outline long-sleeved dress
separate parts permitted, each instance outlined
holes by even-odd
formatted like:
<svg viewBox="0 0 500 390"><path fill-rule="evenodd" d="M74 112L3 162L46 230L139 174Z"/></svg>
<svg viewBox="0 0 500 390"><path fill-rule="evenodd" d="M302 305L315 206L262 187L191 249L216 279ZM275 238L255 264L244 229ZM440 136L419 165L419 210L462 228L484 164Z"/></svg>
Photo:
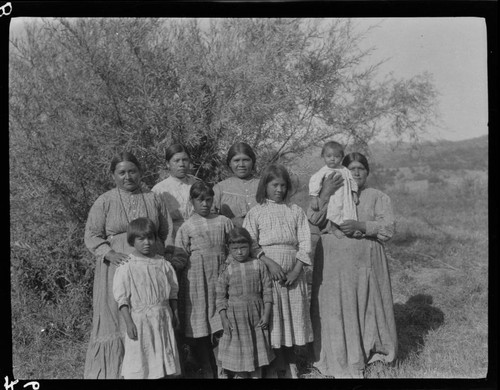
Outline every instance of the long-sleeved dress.
<svg viewBox="0 0 500 390"><path fill-rule="evenodd" d="M120 370L124 351L123 342L126 331L125 325L119 313L117 304L113 297L112 288L113 279L116 267L103 259L110 250L130 254L134 249L127 243L126 234L128 223L134 219L141 217L148 217L154 222L158 229L158 247L157 253L164 253L164 242L169 232L168 212L156 194L140 189L130 192L116 188L99 196L90 210L85 230L85 245L96 256L96 263L93 290L93 312L92 329L85 364L84 379L116 379L120 377Z"/></svg>
<svg viewBox="0 0 500 390"><path fill-rule="evenodd" d="M172 227L167 238L166 247L168 253L173 253L176 233L183 222L191 216L193 212L193 208L189 198L190 187L198 180L194 176L188 175L183 179L179 179L175 177L171 176L153 186L151 191L157 193L165 204L172 220Z"/></svg>
<svg viewBox="0 0 500 390"><path fill-rule="evenodd" d="M383 242L388 240L394 234L394 220L390 198L382 192L372 188L365 188L360 191L358 210L359 221L366 221L366 234L361 238L337 237L333 234L322 234L317 245L314 261L311 309L311 316L313 320L315 365L323 374L338 378L361 377L366 364L379 360L390 362L395 359L397 348L397 339L390 278ZM308 209L307 214L311 223L322 228L326 222L327 204L325 201L319 211Z"/></svg>
<svg viewBox="0 0 500 390"><path fill-rule="evenodd" d="M180 227L176 235L175 250L172 262L184 271L181 274L179 300L179 315L182 329L186 337L197 338L208 336L222 329L221 319L216 309L216 285L221 267L226 259L226 236L233 227L232 221L223 216L212 214L205 218L195 213Z"/></svg>
<svg viewBox="0 0 500 390"><path fill-rule="evenodd" d="M274 357L270 344L269 331L257 326L264 312L264 303L272 303L272 283L266 267L260 260L253 259L240 263L229 256L227 266L221 274L219 278L216 291L217 295L216 305L218 313L225 308L228 319L232 326L231 334L224 333L219 343L219 353L218 358L221 362L223 368L235 372L251 372L270 363Z"/></svg>
<svg viewBox="0 0 500 390"><path fill-rule="evenodd" d="M276 203L267 199L263 204L260 204L249 210L242 226L248 230L253 240L252 251L253 256L263 250L265 255L281 266L285 273L291 271L298 260L309 266L311 262L309 255L311 246L309 225L305 214L301 208L294 204ZM273 281L273 303L272 318L270 322L271 338L272 348L289 347L296 345L300 346L312 341L313 337L310 315L310 307L305 274L303 270L293 285L289 287L283 286L277 281Z"/></svg>
<svg viewBox="0 0 500 390"><path fill-rule="evenodd" d="M122 374L125 379L153 379L162 378L168 375L177 375L181 374L178 352L172 320L173 314L169 303L170 299L177 299L179 286L173 267L162 257L158 255L152 258L135 255L130 255L129 261L117 268L114 276L113 287L113 293L119 307L123 305L129 306L131 316L137 330L137 341L125 336L125 353L122 366Z"/></svg>
<svg viewBox="0 0 500 390"><path fill-rule="evenodd" d="M255 197L260 179L252 178L246 180L233 176L216 184L213 188L214 192L214 204L213 202L214 211L231 219L235 225L238 225L238 218L244 218L249 210L257 204Z"/></svg>

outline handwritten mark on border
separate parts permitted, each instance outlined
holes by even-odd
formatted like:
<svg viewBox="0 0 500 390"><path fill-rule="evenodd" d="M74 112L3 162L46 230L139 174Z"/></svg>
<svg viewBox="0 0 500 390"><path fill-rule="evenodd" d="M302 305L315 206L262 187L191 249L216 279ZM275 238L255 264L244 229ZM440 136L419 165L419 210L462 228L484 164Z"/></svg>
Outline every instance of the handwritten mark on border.
<svg viewBox="0 0 500 390"><path fill-rule="evenodd" d="M12 10L12 6L10 2L7 2L7 3L0 7L1 12L0 17L5 16L3 15L7 16L11 14ZM8 8L8 12L7 10Z"/></svg>
<svg viewBox="0 0 500 390"><path fill-rule="evenodd" d="M5 378L5 382L4 386L5 390L14 390L14 386L20 381L17 379L10 382L7 375ZM27 383L22 387L25 388L28 386L31 386L33 390L37 390L40 388L40 384L39 383L35 381L32 381Z"/></svg>

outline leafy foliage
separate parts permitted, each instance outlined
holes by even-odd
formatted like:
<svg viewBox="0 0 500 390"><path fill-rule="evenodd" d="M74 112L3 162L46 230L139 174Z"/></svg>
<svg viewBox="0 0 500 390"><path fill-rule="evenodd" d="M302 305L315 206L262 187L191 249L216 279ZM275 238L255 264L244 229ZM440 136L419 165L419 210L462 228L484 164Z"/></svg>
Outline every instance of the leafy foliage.
<svg viewBox="0 0 500 390"><path fill-rule="evenodd" d="M15 300L32 302L31 316L51 308L63 331L81 335L89 321L93 262L82 241L84 226L90 206L100 194L111 188L109 164L116 151L131 150L143 165L145 186L150 187L163 177L164 149L175 141L185 144L190 149L195 175L213 184L227 175L224 165L226 150L236 141L247 141L258 154L258 169L273 161L288 162L328 139L339 138L356 147L362 147L384 130L398 137L415 139L433 119L436 93L429 75L420 75L408 80L387 79L376 82L378 66L363 66L370 53L359 48L363 34L356 33L351 20L291 19L157 19L55 18L27 26L25 37L11 41L9 91L9 158L11 217L11 254L15 285ZM23 317L22 305L14 305L16 316ZM66 307L67 313L57 312L57 307Z"/></svg>

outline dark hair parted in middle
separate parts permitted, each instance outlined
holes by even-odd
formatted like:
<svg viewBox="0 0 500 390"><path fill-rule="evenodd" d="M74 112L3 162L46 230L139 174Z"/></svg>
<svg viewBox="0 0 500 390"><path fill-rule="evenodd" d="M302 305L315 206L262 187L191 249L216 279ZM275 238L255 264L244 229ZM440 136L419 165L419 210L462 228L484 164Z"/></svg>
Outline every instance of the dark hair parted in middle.
<svg viewBox="0 0 500 390"><path fill-rule="evenodd" d="M369 170L370 172L368 161L366 157L362 154L358 152L352 152L345 156L343 160L342 161L342 165L343 165L348 168L350 164L354 161L356 161L360 163L364 166L367 171L367 174L369 174Z"/></svg>
<svg viewBox="0 0 500 390"><path fill-rule="evenodd" d="M191 160L189 153L185 147L185 146L179 143L177 143L169 146L165 151L165 158L166 162L169 162L170 160L175 154L185 152Z"/></svg>
<svg viewBox="0 0 500 390"><path fill-rule="evenodd" d="M130 162L134 164L135 164L139 171L143 171L140 164L136 157L132 153L127 151L124 151L120 153L116 155L115 155L111 161L110 168L110 173L114 173L115 170L117 165L122 162Z"/></svg>
<svg viewBox="0 0 500 390"><path fill-rule="evenodd" d="M235 244L248 243L250 247L252 244L252 239L249 232L245 228L241 227L235 227L229 232L227 241L228 245L231 244Z"/></svg>
<svg viewBox="0 0 500 390"><path fill-rule="evenodd" d="M190 199L196 199L201 198L202 200L208 197L212 197L214 196L214 192L212 188L212 187L200 180L201 181L197 181L191 186L190 191Z"/></svg>
<svg viewBox="0 0 500 390"><path fill-rule="evenodd" d="M135 239L138 237L153 237L157 240L157 232L155 224L148 218L142 217L134 220L130 222L127 228L127 241L130 246L134 246Z"/></svg>
<svg viewBox="0 0 500 390"><path fill-rule="evenodd" d="M260 204L264 203L267 197L267 193L266 192L268 183L275 179L280 178L284 180L286 184L286 192L284 196L285 203L286 202L292 186L290 176L287 170L283 165L277 164L271 164L266 167L262 173L258 186L256 194L256 201Z"/></svg>
<svg viewBox="0 0 500 390"><path fill-rule="evenodd" d="M230 167L230 163L233 157L238 154L244 154L248 156L252 161L252 168L255 169L256 160L256 156L251 146L244 142L239 142L234 144L233 144L228 151L227 156L226 163L228 167Z"/></svg>

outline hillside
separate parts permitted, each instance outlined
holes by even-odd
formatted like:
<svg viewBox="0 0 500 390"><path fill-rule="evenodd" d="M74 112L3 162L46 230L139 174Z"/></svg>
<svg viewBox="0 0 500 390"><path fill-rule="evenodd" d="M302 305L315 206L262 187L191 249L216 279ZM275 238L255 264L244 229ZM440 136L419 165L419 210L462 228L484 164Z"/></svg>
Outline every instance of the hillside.
<svg viewBox="0 0 500 390"><path fill-rule="evenodd" d="M484 136L461 141L450 141L428 142L413 148L408 144L388 144L377 142L370 145L367 155L371 170L368 180L368 184L380 189L398 188L406 191L426 193L430 185L434 184L458 186L468 181L471 186L476 181L482 186L486 185L488 178L488 136ZM296 202L305 205L307 201L305 197L301 192L307 192L307 187L310 176L324 164L320 154L322 148L318 147L295 159L289 167L296 180L295 184L297 189Z"/></svg>
<svg viewBox="0 0 500 390"><path fill-rule="evenodd" d="M371 161L386 168L413 167L423 165L428 165L431 170L459 170L463 169L474 170L487 170L488 166L488 135L461 141L448 141L428 142L424 143L417 148L413 148L408 144L396 145L398 144L384 144L379 142L373 143L370 147Z"/></svg>
<svg viewBox="0 0 500 390"><path fill-rule="evenodd" d="M430 171L445 170L457 171L464 170L484 171L488 169L488 135L461 141L450 141L444 140L436 142L427 142L413 148L408 144L391 144L376 142L369 146L368 158L371 165L386 169L406 167L410 168L428 166ZM300 176L309 176L324 164L320 156L321 148L319 147L297 158L294 163L290 166L292 171Z"/></svg>

